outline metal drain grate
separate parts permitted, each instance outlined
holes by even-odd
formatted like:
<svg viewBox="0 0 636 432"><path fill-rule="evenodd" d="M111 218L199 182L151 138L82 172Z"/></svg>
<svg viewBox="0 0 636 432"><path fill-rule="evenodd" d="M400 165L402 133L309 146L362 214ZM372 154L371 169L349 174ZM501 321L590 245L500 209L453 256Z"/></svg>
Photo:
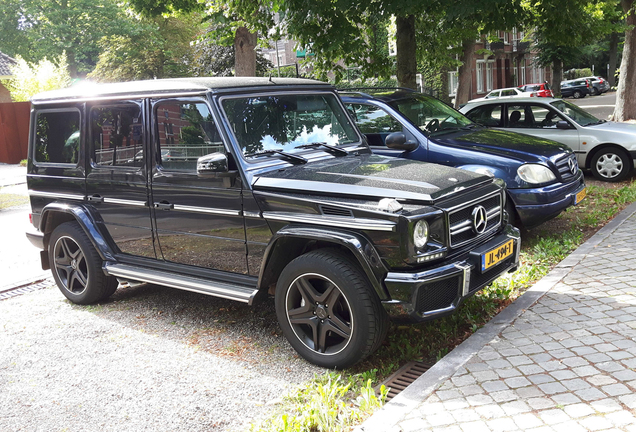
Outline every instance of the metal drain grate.
<svg viewBox="0 0 636 432"><path fill-rule="evenodd" d="M385 387L389 389L386 400L387 402L390 400L402 391L409 385L426 372L431 366L431 365L416 361L413 361L406 364L382 383ZM381 386L378 386L375 391L378 392Z"/></svg>
<svg viewBox="0 0 636 432"><path fill-rule="evenodd" d="M13 297L31 292L42 289L50 287L54 282L51 278L46 279L32 283L26 285L14 287L0 291L0 301Z"/></svg>

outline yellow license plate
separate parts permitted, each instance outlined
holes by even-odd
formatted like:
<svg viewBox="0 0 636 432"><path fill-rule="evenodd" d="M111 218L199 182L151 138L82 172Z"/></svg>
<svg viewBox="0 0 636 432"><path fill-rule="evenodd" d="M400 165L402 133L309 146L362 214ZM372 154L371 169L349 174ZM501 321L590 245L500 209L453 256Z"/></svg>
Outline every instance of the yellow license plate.
<svg viewBox="0 0 636 432"><path fill-rule="evenodd" d="M577 193L575 197L575 205L579 204L586 196L586 188L584 188L584 189Z"/></svg>
<svg viewBox="0 0 636 432"><path fill-rule="evenodd" d="M482 263L481 267L482 271L484 271L497 264L513 254L514 242L512 239L502 245L487 252L481 255Z"/></svg>

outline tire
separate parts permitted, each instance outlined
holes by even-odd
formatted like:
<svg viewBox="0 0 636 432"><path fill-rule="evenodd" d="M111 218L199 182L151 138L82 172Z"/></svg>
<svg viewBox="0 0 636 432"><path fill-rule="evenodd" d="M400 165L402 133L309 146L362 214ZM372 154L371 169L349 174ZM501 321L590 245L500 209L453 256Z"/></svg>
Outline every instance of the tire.
<svg viewBox="0 0 636 432"><path fill-rule="evenodd" d="M590 95L595 96L595 95L599 95L601 93L597 88L593 87L590 90Z"/></svg>
<svg viewBox="0 0 636 432"><path fill-rule="evenodd" d="M65 297L74 303L83 305L94 303L107 298L114 293L118 285L116 278L105 275L102 269L102 260L84 230L75 222L67 222L57 226L51 235L49 243L49 261L51 270L58 287Z"/></svg>
<svg viewBox="0 0 636 432"><path fill-rule="evenodd" d="M388 318L385 311L361 269L344 254L336 250L324 249L304 254L290 262L282 272L276 286L275 301L277 317L282 330L292 347L306 360L321 367L342 369L351 366L374 352L382 344L388 328Z"/></svg>
<svg viewBox="0 0 636 432"><path fill-rule="evenodd" d="M626 152L620 148L610 147L601 150L595 153L591 161L591 169L594 176L599 180L611 182L618 182L624 180L629 176L632 166L632 161Z"/></svg>
<svg viewBox="0 0 636 432"><path fill-rule="evenodd" d="M573 92L573 97L576 99L581 98L583 95L581 91L577 90Z"/></svg>

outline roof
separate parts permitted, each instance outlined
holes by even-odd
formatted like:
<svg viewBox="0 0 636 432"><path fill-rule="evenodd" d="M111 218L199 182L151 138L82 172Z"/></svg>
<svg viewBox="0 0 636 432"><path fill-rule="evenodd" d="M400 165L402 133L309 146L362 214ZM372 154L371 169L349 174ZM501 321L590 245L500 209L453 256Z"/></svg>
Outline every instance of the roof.
<svg viewBox="0 0 636 432"><path fill-rule="evenodd" d="M11 66L17 65L17 61L11 57L1 52L0 53L0 77L8 76L12 76L13 74L11 70Z"/></svg>
<svg viewBox="0 0 636 432"><path fill-rule="evenodd" d="M229 90L237 88L249 88L285 86L319 86L331 88L329 84L309 79L289 78L243 77L200 77L198 78L178 78L99 84L86 81L74 86L64 89L41 93L32 98L32 103L43 103L62 100L85 100L105 98L130 97L148 95L161 95L191 93L195 94L218 90Z"/></svg>
<svg viewBox="0 0 636 432"><path fill-rule="evenodd" d="M478 104L480 105L500 103L508 103L508 104L533 102L548 103L558 100L563 100L558 98L544 97L504 97L500 98L496 98L476 100L467 102L464 106L467 105L474 105Z"/></svg>

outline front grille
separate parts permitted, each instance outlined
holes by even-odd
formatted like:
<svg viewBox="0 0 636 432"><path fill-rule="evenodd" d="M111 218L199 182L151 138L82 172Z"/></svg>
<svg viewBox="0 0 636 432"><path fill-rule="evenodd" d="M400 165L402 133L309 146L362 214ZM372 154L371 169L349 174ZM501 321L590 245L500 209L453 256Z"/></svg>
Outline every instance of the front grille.
<svg viewBox="0 0 636 432"><path fill-rule="evenodd" d="M459 286L462 279L461 276L456 275L448 278L432 282L419 288L417 296L416 310L421 313L445 308L449 307L457 296L459 291Z"/></svg>
<svg viewBox="0 0 636 432"><path fill-rule="evenodd" d="M556 166L557 168L562 180L566 180L573 177L577 174L579 169L575 154L571 154L556 161Z"/></svg>
<svg viewBox="0 0 636 432"><path fill-rule="evenodd" d="M500 226L502 222L502 195L499 193L491 196L454 210L449 213L450 247L458 247L475 239L489 234ZM483 207L486 212L486 225L481 233L478 232L473 214L479 206Z"/></svg>

